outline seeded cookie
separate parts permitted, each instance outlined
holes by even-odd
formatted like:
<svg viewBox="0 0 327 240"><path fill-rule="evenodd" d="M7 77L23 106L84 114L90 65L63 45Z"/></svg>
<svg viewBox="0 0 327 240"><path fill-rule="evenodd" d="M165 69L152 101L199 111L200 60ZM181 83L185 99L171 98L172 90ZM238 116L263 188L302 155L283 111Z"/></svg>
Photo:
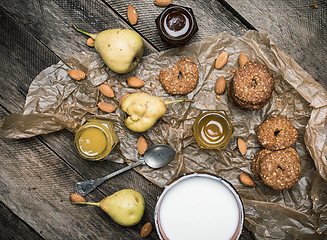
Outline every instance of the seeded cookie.
<svg viewBox="0 0 327 240"><path fill-rule="evenodd" d="M274 82L273 75L265 65L253 61L249 61L243 66L239 68L234 74L231 88L236 99L238 99L242 102L248 104L255 105L259 105L266 102L271 96L272 92L274 88Z"/></svg>
<svg viewBox="0 0 327 240"><path fill-rule="evenodd" d="M301 171L301 168L298 155L293 148L288 148L283 150L273 151L269 154L268 154L260 160L259 165L260 170L259 173L260 178L264 184L276 190L285 190L291 188L299 179Z"/></svg>
<svg viewBox="0 0 327 240"><path fill-rule="evenodd" d="M266 155L271 153L272 151L265 149L263 149L256 152L253 159L251 163L251 170L254 174L255 176L258 180L262 180L260 178L259 171L260 173L260 163L261 159L265 157Z"/></svg>
<svg viewBox="0 0 327 240"><path fill-rule="evenodd" d="M229 100L239 107L243 109L250 110L257 110L263 108L270 100L270 98L268 98L265 102L258 104L252 104L244 102L243 102L239 99L237 99L235 95L233 90L232 89L232 85L233 81L232 80L228 86L227 90L227 94L229 98Z"/></svg>
<svg viewBox="0 0 327 240"><path fill-rule="evenodd" d="M293 123L285 118L279 117L274 117L265 121L259 126L257 134L259 143L265 148L272 150L279 150L287 148L294 144L297 138L298 133Z"/></svg>
<svg viewBox="0 0 327 240"><path fill-rule="evenodd" d="M173 95L179 94L181 95L185 95L192 91L196 86L198 82L199 73L197 65L189 58L184 57L179 60L173 67L169 69L161 70L159 75L159 79L167 93Z"/></svg>

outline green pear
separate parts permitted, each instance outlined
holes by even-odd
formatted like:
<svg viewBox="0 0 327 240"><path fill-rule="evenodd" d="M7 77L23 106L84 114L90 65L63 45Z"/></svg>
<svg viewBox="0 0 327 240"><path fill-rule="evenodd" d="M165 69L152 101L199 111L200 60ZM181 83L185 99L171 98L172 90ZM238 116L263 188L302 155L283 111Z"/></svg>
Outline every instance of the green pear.
<svg viewBox="0 0 327 240"><path fill-rule="evenodd" d="M73 202L73 204L77 204L94 205L99 207L105 212L118 224L124 226L131 226L135 225L140 222L143 216L145 208L145 204L143 196L138 192L132 189L123 189L111 195L106 197L99 202Z"/></svg>
<svg viewBox="0 0 327 240"><path fill-rule="evenodd" d="M113 71L120 74L124 74L129 72L133 70L137 65L141 59L143 55L144 51L144 45L142 37L136 32L128 29L111 29L105 30L96 35L85 32L77 28L76 25L72 25L76 30L90 37L95 40L94 45L95 49L101 56L106 65Z"/></svg>
<svg viewBox="0 0 327 240"><path fill-rule="evenodd" d="M150 95L146 93L139 92L133 93L127 96L121 104L121 109L129 116L125 120L126 127L135 132L142 132L146 131L152 127L160 117L161 117L166 113L167 109L166 105L173 103L180 102L189 101L191 100L180 100L166 101L162 98Z"/></svg>

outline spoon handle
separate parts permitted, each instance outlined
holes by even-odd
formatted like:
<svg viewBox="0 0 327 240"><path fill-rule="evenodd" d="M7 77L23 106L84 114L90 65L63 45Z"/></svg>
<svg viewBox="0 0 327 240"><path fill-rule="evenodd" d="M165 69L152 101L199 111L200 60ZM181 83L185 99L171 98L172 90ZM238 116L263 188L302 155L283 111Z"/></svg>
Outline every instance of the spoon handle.
<svg viewBox="0 0 327 240"><path fill-rule="evenodd" d="M119 174L138 166L142 164L144 164L144 160L142 158L141 160L114 172L106 176L92 180L88 180L84 181L76 182L74 187L75 193L81 195L81 196L85 196L92 191L98 186L104 182L105 181Z"/></svg>

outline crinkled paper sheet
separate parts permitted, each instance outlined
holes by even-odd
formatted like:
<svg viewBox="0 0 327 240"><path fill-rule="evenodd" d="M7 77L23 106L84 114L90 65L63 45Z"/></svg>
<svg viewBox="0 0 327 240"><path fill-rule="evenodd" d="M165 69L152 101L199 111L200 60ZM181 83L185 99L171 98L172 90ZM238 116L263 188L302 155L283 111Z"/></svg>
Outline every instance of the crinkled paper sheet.
<svg viewBox="0 0 327 240"><path fill-rule="evenodd" d="M135 169L151 181L162 187L176 177L189 172L209 172L221 176L233 184L241 196L245 205L246 225L258 239L274 238L281 239L306 238L315 234L315 239L327 237L327 149L326 144L327 92L288 55L277 48L266 35L250 30L243 37L233 37L224 32L187 46L152 54L144 58L135 71L126 75L117 75L106 67L97 53L93 52L79 53L42 71L31 84L22 114L12 114L1 120L1 136L9 138L25 138L56 131L65 128L73 132L87 119L96 117L110 119L114 124L121 141L110 155L109 160L119 162L120 156L129 164L139 158L136 147L136 141L140 134L132 132L123 125L124 114L120 108L115 113L105 114L97 109L97 101L106 101L118 106L118 101L124 94L138 91L126 85L126 78L133 75L142 78L146 83L141 91L166 99L189 98L195 103L178 103L168 106L168 111L151 129L142 134L150 145L161 143L172 145L177 152L176 160L169 165L159 170L152 170L145 166ZM250 164L255 152L260 149L255 132L262 121L272 116L284 116L293 122L298 131L298 139L294 146L300 157L302 171L300 181L288 191L274 191L256 180L257 188L247 188L238 181L239 173L247 173L251 175ZM241 52L245 53L250 59L263 63L272 71L275 79L275 89L271 102L262 109L255 111L241 110L229 102L226 93L222 96L221 100L217 100L213 89L217 78L222 75L229 82L238 66L238 57ZM200 149L192 135L191 126L196 116L203 110L224 110L230 117L235 129L233 136L224 150L208 150ZM197 63L200 74L197 88L186 96L170 96L163 89L156 77L161 69L169 68L182 57L189 57ZM112 86L116 94L116 99L109 99L99 94L98 85L105 82ZM87 79L78 82L69 78L67 72L71 67L86 71ZM214 61L221 51L227 51L229 55L228 63L220 70L214 69ZM238 153L236 141L239 136L247 142L248 153L243 157Z"/></svg>

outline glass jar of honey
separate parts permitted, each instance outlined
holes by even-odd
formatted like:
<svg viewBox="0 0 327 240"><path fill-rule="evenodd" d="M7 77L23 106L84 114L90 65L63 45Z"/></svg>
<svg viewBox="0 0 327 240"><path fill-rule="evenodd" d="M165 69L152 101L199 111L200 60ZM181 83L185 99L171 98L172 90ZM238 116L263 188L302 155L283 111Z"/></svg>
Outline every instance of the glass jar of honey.
<svg viewBox="0 0 327 240"><path fill-rule="evenodd" d="M218 111L212 110L214 111L205 111L200 114L196 119L192 126L193 135L201 148L208 149L217 149L224 148L228 142L232 135L233 131L233 127L231 122L229 118L225 112L217 110Z"/></svg>
<svg viewBox="0 0 327 240"><path fill-rule="evenodd" d="M156 25L159 33L162 39L167 42L174 45L185 45L193 36L198 30L198 28L195 17L191 8L189 8L177 5L170 4L156 19Z"/></svg>
<svg viewBox="0 0 327 240"><path fill-rule="evenodd" d="M108 156L109 154L119 141L118 136L114 130L113 125L109 120L91 119L93 120L88 120L85 124L80 127L75 134L74 141L75 146L80 156L85 159L93 161L101 160Z"/></svg>

